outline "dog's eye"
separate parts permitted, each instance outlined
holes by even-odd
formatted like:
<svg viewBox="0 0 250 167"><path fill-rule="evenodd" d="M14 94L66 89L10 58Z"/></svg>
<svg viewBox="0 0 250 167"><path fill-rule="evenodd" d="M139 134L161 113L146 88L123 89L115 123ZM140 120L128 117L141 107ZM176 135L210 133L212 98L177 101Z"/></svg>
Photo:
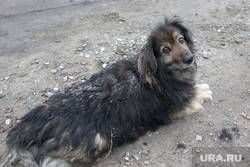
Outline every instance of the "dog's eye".
<svg viewBox="0 0 250 167"><path fill-rule="evenodd" d="M181 37L177 40L182 44L185 42L185 41L183 37Z"/></svg>
<svg viewBox="0 0 250 167"><path fill-rule="evenodd" d="M170 53L171 50L167 47L164 47L163 49L163 53L167 53L166 54Z"/></svg>

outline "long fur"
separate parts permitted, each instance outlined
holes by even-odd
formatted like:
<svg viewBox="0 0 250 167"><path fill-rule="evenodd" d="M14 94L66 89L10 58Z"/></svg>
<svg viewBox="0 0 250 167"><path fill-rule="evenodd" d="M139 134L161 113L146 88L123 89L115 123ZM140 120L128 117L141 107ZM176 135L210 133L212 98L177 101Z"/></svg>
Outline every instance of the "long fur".
<svg viewBox="0 0 250 167"><path fill-rule="evenodd" d="M174 45L176 42L172 34L176 31L184 37L186 50L193 54L193 41L190 32L182 24L178 19L169 20L165 18L165 22L154 29L148 39L141 52L134 58L117 62L109 68L94 75L87 81L75 87L69 89L64 93L60 93L53 96L42 105L34 109L24 116L18 124L10 130L7 139L7 143L9 150L9 161L4 165L13 164L21 159L24 164L31 166L90 166L93 161L101 155L126 142L131 142L149 131L154 131L161 125L165 125L171 123L175 111L182 111L190 105L195 96L195 89L194 78L196 70L196 62L184 69L173 68L180 64L174 61L166 62L159 48L166 42ZM184 56L175 54L169 56Z"/></svg>

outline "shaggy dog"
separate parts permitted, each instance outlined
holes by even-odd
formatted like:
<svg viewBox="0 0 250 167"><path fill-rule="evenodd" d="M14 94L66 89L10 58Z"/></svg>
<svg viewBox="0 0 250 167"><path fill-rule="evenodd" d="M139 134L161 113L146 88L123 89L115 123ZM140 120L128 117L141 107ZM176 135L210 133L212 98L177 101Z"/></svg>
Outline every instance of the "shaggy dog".
<svg viewBox="0 0 250 167"><path fill-rule="evenodd" d="M101 154L106 153L126 142L130 142L136 140L140 136L150 131L154 131L161 125L169 124L173 119L188 115L202 109L201 104L206 100L211 99L212 94L207 84L195 85L194 78L197 68L194 55L193 42L191 35L187 28L177 19L168 20L166 18L164 23L158 25L152 32L148 38L146 43L139 54L133 58L116 62L109 68L94 75L87 81L75 87L69 89L64 93L60 93L53 96L42 105L34 109L24 116L18 124L10 130L7 139L7 143L9 150L9 156L5 165L12 164L20 160L28 166L34 166L51 167L90 166Z"/></svg>

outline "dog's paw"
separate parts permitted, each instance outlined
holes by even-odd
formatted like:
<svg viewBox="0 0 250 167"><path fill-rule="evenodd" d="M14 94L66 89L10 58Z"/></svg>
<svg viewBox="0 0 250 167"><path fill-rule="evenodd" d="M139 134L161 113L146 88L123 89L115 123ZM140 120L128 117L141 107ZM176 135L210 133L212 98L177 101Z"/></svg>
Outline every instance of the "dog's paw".
<svg viewBox="0 0 250 167"><path fill-rule="evenodd" d="M202 103L209 100L212 100L212 91L210 89L208 84L202 83L204 84L196 84L195 86L196 90L195 88L196 96L196 98L200 100L201 102Z"/></svg>

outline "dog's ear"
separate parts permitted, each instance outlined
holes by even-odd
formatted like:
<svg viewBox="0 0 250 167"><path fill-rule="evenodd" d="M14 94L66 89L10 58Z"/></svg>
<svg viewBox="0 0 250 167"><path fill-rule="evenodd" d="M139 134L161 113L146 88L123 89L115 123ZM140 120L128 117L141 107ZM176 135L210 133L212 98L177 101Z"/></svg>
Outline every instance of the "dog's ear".
<svg viewBox="0 0 250 167"><path fill-rule="evenodd" d="M151 85L155 82L155 78L154 75L157 70L158 66L157 65L156 57L155 57L153 49L156 38L151 35L148 39L146 44L144 45L140 54L139 55L137 63L138 63L138 70L140 74L140 77L143 83L147 82Z"/></svg>
<svg viewBox="0 0 250 167"><path fill-rule="evenodd" d="M166 25L170 25L180 30L180 31L188 45L189 48L191 52L193 52L194 40L193 42L192 34L183 24L181 20L177 17L172 18L170 21L166 18L165 19L165 23Z"/></svg>

